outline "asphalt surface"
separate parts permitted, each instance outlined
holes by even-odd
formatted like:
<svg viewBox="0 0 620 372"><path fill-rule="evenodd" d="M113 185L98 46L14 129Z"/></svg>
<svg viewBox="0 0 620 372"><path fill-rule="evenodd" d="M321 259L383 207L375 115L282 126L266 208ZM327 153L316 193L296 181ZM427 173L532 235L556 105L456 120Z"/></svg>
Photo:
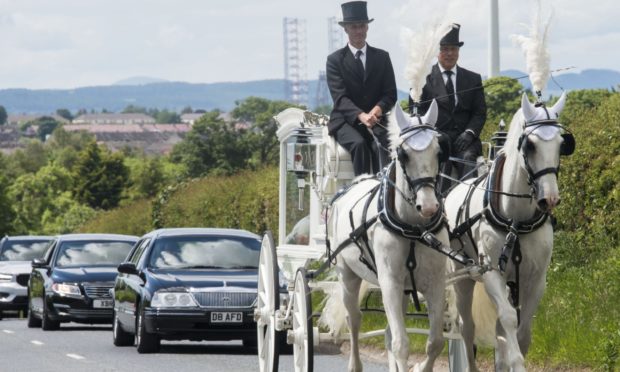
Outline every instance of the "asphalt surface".
<svg viewBox="0 0 620 372"><path fill-rule="evenodd" d="M244 349L240 342L195 342L163 341L160 354L138 354L135 347L115 347L112 342L112 333L111 326L97 326L72 323L63 323L59 331L45 331L27 328L25 319L5 318L0 322L0 372L28 371L55 372L73 372L126 371L135 372L170 371L174 372L193 371L216 371L235 372L258 371L258 361L255 349ZM315 371L346 371L348 360L346 356L332 351L315 354ZM388 365L364 360L364 372L388 371ZM293 371L293 355L282 355L280 359L280 371Z"/></svg>

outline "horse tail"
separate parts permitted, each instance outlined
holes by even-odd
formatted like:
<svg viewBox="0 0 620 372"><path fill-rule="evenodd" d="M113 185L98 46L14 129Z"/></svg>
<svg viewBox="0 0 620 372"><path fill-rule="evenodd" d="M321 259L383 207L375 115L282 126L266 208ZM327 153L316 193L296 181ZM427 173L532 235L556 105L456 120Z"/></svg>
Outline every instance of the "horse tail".
<svg viewBox="0 0 620 372"><path fill-rule="evenodd" d="M498 319L496 307L489 297L482 283L476 282L474 289L472 308L472 314L475 326L475 343L479 345L491 346L495 346L496 327L497 319Z"/></svg>
<svg viewBox="0 0 620 372"><path fill-rule="evenodd" d="M334 337L341 335L345 331L347 326L346 321L346 309L343 302L342 285L338 282L334 282L335 285L324 288L324 290L326 297L322 300L323 309L318 320L318 325L327 328L330 334ZM364 280L362 280L359 293L359 300L360 304L365 297L369 287L369 283ZM331 279L334 279L335 273L333 272Z"/></svg>

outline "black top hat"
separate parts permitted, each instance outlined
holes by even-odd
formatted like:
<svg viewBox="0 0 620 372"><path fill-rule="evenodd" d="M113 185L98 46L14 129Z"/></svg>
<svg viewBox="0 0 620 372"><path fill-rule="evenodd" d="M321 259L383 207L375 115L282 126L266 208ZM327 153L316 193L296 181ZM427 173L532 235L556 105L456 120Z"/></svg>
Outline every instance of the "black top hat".
<svg viewBox="0 0 620 372"><path fill-rule="evenodd" d="M345 24L360 23L370 23L375 19L368 19L367 10L367 3L364 1L352 1L345 3L341 4L343 16L343 20L337 23L343 27Z"/></svg>
<svg viewBox="0 0 620 372"><path fill-rule="evenodd" d="M440 45L443 46L458 46L460 47L464 45L464 42L460 41L459 40L459 35L460 25L455 23L452 26L451 30L440 40Z"/></svg>

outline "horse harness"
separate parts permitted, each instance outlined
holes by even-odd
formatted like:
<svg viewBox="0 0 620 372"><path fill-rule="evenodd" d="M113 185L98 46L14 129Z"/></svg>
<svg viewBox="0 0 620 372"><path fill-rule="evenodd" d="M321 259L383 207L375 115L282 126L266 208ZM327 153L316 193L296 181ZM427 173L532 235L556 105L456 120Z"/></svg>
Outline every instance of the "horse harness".
<svg viewBox="0 0 620 372"><path fill-rule="evenodd" d="M501 181L506 158L504 153L500 153L495 159L488 174L484 174L471 183L464 201L457 213L457 226L450 233L450 240L457 239L463 245L461 238L466 234L475 250L477 256L479 252L471 229L482 217L495 228L506 232L506 238L501 250L498 265L500 272L504 275L509 258L515 267L515 281L506 281L510 291L510 299L520 321L519 293L519 265L522 260L519 240L519 236L533 232L545 224L549 217L555 225L555 220L551 212L543 212L537 209L533 217L525 221L517 221L505 217L498 210L500 195L522 198L532 198L537 192L536 180L546 174L554 173L557 177L560 167L549 167L536 172L530 166L526 154L523 153L524 161L528 175L528 184L531 188L532 194L515 194L501 191ZM527 146L528 138L532 131L541 126L553 126L568 131L553 119L535 121L524 124L524 131L518 141L518 148L519 152L522 146ZM482 211L470 217L469 213L471 201L474 191L484 180L486 184ZM574 151L575 141L571 132L562 134L564 141L560 150L560 155L570 155ZM535 127L528 134L525 130L530 127ZM462 217L464 222L459 223Z"/></svg>

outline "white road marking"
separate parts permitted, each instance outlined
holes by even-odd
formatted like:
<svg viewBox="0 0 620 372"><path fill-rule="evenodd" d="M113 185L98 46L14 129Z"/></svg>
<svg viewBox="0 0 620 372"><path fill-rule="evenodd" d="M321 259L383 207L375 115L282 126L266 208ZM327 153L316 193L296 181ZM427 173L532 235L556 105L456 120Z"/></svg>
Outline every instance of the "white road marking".
<svg viewBox="0 0 620 372"><path fill-rule="evenodd" d="M35 345L42 346L40 345L44 345L44 343L40 341L36 340L32 340L31 343Z"/></svg>
<svg viewBox="0 0 620 372"><path fill-rule="evenodd" d="M15 332L11 330L3 330L4 333L10 334L14 334Z"/></svg>
<svg viewBox="0 0 620 372"><path fill-rule="evenodd" d="M77 354L72 354L70 353L65 355L70 358L72 358L77 360L81 360L86 358L82 356Z"/></svg>

